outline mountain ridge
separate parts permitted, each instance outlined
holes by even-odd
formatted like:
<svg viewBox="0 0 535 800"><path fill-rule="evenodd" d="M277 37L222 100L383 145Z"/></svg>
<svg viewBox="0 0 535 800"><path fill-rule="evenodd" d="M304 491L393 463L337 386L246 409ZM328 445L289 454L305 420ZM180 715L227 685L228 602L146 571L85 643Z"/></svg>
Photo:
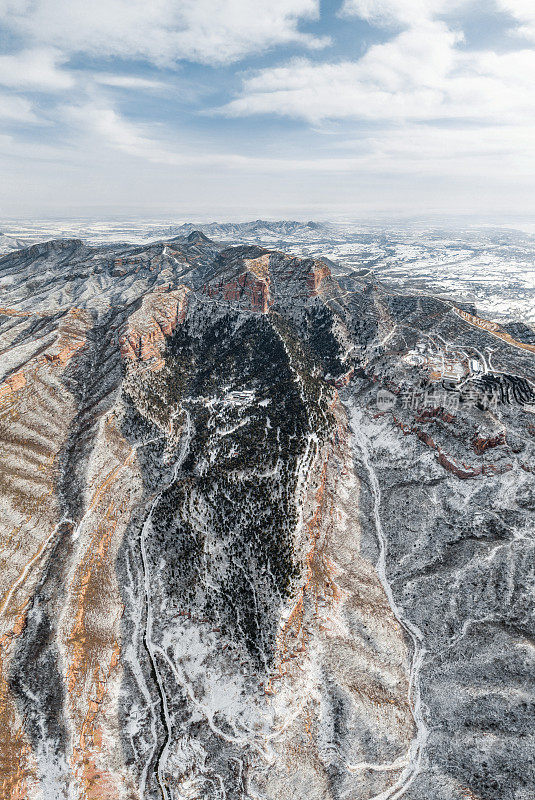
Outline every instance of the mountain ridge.
<svg viewBox="0 0 535 800"><path fill-rule="evenodd" d="M483 800L520 800L532 786L530 682L533 632L530 597L533 563L535 356L515 334L430 295L405 294L364 276L338 279L324 262L250 244L230 248L191 231L184 238L145 244L89 247L79 240L27 248L0 258L0 347L6 372L0 383L1 486L5 515L0 536L5 556L0 574L0 787L5 798L161 798L202 796L208 800L295 797L303 800L391 798L457 800L468 793Z"/></svg>

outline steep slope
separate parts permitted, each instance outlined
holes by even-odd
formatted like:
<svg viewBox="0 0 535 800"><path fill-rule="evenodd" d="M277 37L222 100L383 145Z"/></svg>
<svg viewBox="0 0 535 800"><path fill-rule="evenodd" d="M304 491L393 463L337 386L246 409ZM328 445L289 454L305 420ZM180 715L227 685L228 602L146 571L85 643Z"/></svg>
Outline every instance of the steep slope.
<svg viewBox="0 0 535 800"><path fill-rule="evenodd" d="M1 535L0 798L97 798L363 800L410 798L525 800L531 790L533 626L532 600L535 419L535 356L511 330L502 335L453 304L431 298L397 294L354 277L339 285L323 260L300 259L254 245L227 247L194 230L184 236L145 246L89 247L78 240L56 240L11 253L0 259L0 320L3 525Z"/></svg>

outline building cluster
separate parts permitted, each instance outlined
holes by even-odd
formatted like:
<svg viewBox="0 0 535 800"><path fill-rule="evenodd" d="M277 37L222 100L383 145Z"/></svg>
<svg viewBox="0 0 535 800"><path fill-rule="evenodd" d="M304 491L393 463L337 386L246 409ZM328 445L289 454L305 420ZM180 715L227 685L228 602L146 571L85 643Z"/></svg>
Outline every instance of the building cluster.
<svg viewBox="0 0 535 800"><path fill-rule="evenodd" d="M419 342L414 349L405 354L401 359L407 364L427 370L430 381L439 381L444 379L458 383L469 375L483 373L484 369L479 359L471 357L457 351L445 352L433 349L426 342Z"/></svg>

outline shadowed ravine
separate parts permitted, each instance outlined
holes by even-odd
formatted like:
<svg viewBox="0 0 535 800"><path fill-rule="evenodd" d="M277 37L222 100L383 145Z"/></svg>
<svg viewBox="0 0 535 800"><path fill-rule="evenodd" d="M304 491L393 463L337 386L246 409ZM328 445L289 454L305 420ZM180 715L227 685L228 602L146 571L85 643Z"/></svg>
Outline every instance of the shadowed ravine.
<svg viewBox="0 0 535 800"><path fill-rule="evenodd" d="M152 671L158 690L163 718L166 730L166 738L163 744L159 744L155 736L153 753L143 769L140 785L140 793L142 797L145 792L147 773L154 756L157 752L156 764L157 776L163 799L167 800L168 794L162 779L162 770L161 763L165 764L166 751L169 745L171 730L167 705L167 698L158 667L158 661L152 640L152 625L151 584L146 549L146 537L152 522L152 515L154 510L161 498L164 491L176 481L178 473L187 454L191 436L191 418L186 408L185 412L186 420L181 449L176 462L172 479L152 503L148 516L143 524L140 540L146 610L146 622L143 640L151 662Z"/></svg>

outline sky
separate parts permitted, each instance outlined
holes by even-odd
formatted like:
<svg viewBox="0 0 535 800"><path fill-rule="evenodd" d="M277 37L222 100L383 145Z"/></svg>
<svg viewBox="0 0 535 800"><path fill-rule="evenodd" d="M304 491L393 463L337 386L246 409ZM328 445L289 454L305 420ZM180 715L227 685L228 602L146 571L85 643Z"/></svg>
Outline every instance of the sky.
<svg viewBox="0 0 535 800"><path fill-rule="evenodd" d="M175 215L177 219L328 218L350 219L420 215L490 218L535 218L535 0L264 0L0 0L0 217L111 215Z"/></svg>

